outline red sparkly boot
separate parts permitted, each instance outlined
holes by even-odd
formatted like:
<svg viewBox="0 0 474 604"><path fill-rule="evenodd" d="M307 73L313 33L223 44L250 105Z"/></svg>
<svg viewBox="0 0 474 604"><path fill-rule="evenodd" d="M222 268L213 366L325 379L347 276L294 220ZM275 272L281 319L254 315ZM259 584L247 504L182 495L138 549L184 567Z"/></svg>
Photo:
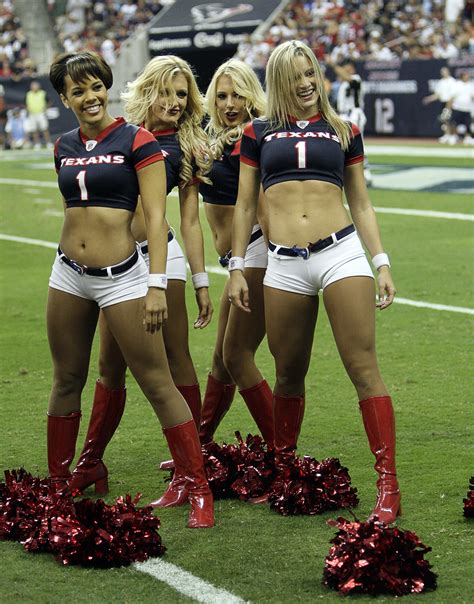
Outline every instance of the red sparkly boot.
<svg viewBox="0 0 474 604"><path fill-rule="evenodd" d="M56 491L60 491L67 487L67 481L71 478L70 465L74 457L81 416L81 412L77 412L64 416L56 416L48 414L47 421L47 434L48 466L50 478Z"/></svg>
<svg viewBox="0 0 474 604"><path fill-rule="evenodd" d="M163 430L175 464L175 474L178 481L175 498L179 503L173 505L180 505L183 497L182 493L186 493L191 506L188 522L188 528L209 528L214 526L214 514L213 497L206 478L200 443L194 421L189 421ZM150 504L154 507L170 507L174 504L170 502L174 496L172 492L174 480L160 499Z"/></svg>
<svg viewBox="0 0 474 604"><path fill-rule="evenodd" d="M272 449L274 442L273 407L273 394L266 380L263 380L252 387L239 391L244 400L263 438L269 447Z"/></svg>
<svg viewBox="0 0 474 604"><path fill-rule="evenodd" d="M233 400L236 388L235 384L225 383L217 380L209 373L203 405L201 411L201 421L199 435L202 444L206 444L212 441L215 431L226 413L229 409Z"/></svg>
<svg viewBox="0 0 474 604"><path fill-rule="evenodd" d="M96 385L92 410L87 435L83 449L69 484L69 489L81 491L94 483L96 495L106 495L108 491L108 471L102 459L106 448L117 428L121 420L124 411L126 396L126 388L113 390L106 387L98 380Z"/></svg>
<svg viewBox="0 0 474 604"><path fill-rule="evenodd" d="M389 396L369 397L359 403L367 436L371 450L376 459L375 468L378 474L377 487L378 491L376 504L370 518L377 516L380 521L389 524L395 522L397 516L401 514L401 497L396 475L395 454L395 422L392 402Z"/></svg>
<svg viewBox="0 0 474 604"><path fill-rule="evenodd" d="M201 417L201 396L199 384L193 384L195 385L183 386L176 386L176 387L187 403L193 417L197 430L199 430ZM169 460L161 462L160 467L161 470L174 470L174 464L173 460Z"/></svg>
<svg viewBox="0 0 474 604"><path fill-rule="evenodd" d="M287 397L275 395L273 408L275 436L274 441L276 466L283 470L288 460L294 457L305 409L305 400L304 396Z"/></svg>

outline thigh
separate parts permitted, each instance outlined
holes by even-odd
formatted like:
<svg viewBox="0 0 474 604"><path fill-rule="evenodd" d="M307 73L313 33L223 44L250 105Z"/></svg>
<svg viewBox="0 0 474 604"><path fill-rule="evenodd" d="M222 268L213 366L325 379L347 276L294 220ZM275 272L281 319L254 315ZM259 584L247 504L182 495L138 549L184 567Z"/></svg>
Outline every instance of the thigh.
<svg viewBox="0 0 474 604"><path fill-rule="evenodd" d="M375 356L375 291L373 278L359 276L357 277L348 277L332 283L324 289L323 296L325 306L334 336L341 358L346 366L355 357L359 358L363 355Z"/></svg>
<svg viewBox="0 0 474 604"><path fill-rule="evenodd" d="M126 362L132 373L142 389L148 395L150 391L159 387L168 385L172 382L168 364L161 330L153 334L146 332L143 323L143 298L126 301L103 308L104 316L110 329L118 344Z"/></svg>
<svg viewBox="0 0 474 604"><path fill-rule="evenodd" d="M247 313L235 308L231 308L229 315L225 332L224 346L235 350L255 352L263 339L265 335L265 313L263 287L263 279L266 269L254 268L245 269L244 273L249 289L249 300L251 312Z"/></svg>
<svg viewBox="0 0 474 604"><path fill-rule="evenodd" d="M274 357L278 376L280 368L297 371L301 375L306 375L309 365L319 305L318 297L294 293L265 286L264 290L265 308L265 317L268 341L270 350Z"/></svg>
<svg viewBox="0 0 474 604"><path fill-rule="evenodd" d="M125 376L127 366L123 355L118 344L107 323L103 311L101 311L99 318L100 348L99 357L99 372L101 380L105 386L111 389L119 389L125 387Z"/></svg>
<svg viewBox="0 0 474 604"><path fill-rule="evenodd" d="M56 375L86 377L88 370L92 343L98 319L99 309L95 302L49 287L47 307L47 331L49 344Z"/></svg>

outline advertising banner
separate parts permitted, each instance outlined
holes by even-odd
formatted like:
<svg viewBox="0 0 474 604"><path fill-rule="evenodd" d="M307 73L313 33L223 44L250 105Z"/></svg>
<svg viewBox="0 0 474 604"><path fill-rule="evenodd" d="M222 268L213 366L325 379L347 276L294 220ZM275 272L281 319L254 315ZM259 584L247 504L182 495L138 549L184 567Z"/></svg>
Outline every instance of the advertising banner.
<svg viewBox="0 0 474 604"><path fill-rule="evenodd" d="M287 2L279 0L254 0L250 2L220 1L203 3L195 0L180 0L157 14L156 21L151 24L149 32L149 49L152 56L166 52L171 54L180 50L227 49L235 49L240 41L244 39L246 35L253 32L267 20L277 14Z"/></svg>

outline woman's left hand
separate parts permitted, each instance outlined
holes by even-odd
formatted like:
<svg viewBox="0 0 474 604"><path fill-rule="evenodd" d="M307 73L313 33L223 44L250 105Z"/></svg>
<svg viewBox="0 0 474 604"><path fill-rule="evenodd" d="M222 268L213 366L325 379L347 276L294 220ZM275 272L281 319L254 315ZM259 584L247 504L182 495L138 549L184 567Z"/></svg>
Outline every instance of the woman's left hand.
<svg viewBox="0 0 474 604"><path fill-rule="evenodd" d="M206 327L210 322L212 317L213 311L212 304L209 295L209 291L208 287L202 287L195 290L196 299L199 311L199 315L193 325L195 329L202 329Z"/></svg>
<svg viewBox="0 0 474 604"><path fill-rule="evenodd" d="M166 292L162 289L150 286L145 297L143 306L144 312L143 322L146 331L152 334L160 330L162 326L167 320L167 311Z"/></svg>
<svg viewBox="0 0 474 604"><path fill-rule="evenodd" d="M378 282L378 301L376 305L381 311L391 305L396 294L396 291L391 274L388 266L382 266L378 271L377 284Z"/></svg>

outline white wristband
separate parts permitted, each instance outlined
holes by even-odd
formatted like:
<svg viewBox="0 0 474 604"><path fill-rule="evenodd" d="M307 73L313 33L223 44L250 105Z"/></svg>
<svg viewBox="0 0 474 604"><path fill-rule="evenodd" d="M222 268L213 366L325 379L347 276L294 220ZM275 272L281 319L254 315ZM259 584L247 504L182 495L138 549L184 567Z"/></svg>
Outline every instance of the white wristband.
<svg viewBox="0 0 474 604"><path fill-rule="evenodd" d="M201 272L192 275L192 279L193 285L195 290L205 287L209 287L209 278L207 273L205 272Z"/></svg>
<svg viewBox="0 0 474 604"><path fill-rule="evenodd" d="M239 270L244 271L245 266L244 259L243 257L233 256L232 256L229 261L228 270L230 271Z"/></svg>
<svg viewBox="0 0 474 604"><path fill-rule="evenodd" d="M167 278L166 274L155 274L151 273L148 275L148 279L147 283L148 287L154 287L166 290L167 288Z"/></svg>
<svg viewBox="0 0 474 604"><path fill-rule="evenodd" d="M385 253L379 253L372 258L372 263L376 270L383 266L386 266L391 267L388 255Z"/></svg>

